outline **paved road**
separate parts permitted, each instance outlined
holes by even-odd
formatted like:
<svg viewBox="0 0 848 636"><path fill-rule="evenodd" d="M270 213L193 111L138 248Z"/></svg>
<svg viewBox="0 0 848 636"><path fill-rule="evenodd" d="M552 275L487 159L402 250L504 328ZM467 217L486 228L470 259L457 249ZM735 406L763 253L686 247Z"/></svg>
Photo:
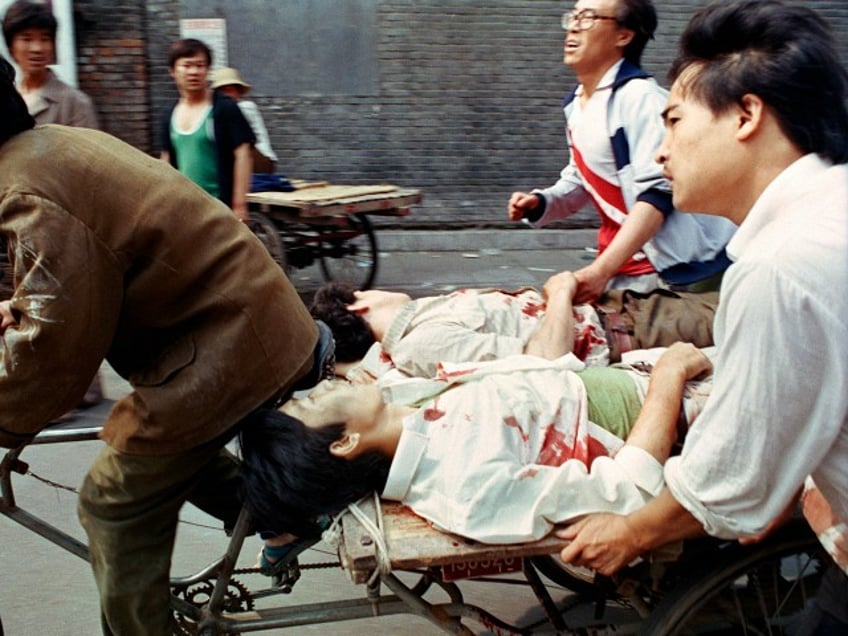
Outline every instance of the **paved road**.
<svg viewBox="0 0 848 636"><path fill-rule="evenodd" d="M0 611L6 636L86 636L100 633L96 592L87 563L21 528L5 517L0 517ZM549 275L561 269L579 267L592 258L583 250L507 250L469 245L467 251L381 252L377 286L409 291L414 296L430 295L463 287L500 287L541 286ZM174 559L173 574L184 575L195 571L224 551L226 538L215 521L189 506L184 509ZM52 482L77 487L101 442L79 442L71 444L31 447L21 457L30 463L32 472ZM75 516L75 494L27 475L16 479L19 504L82 540L84 535ZM278 630L264 633L368 636L423 635L442 633L421 618L404 615ZM307 571L290 596L282 600L291 605L364 597L364 587L352 585L339 567ZM468 600L487 608L497 608L500 616L513 621L537 612L531 594L522 587L475 583L464 586ZM291 278L306 298L322 279L315 268L291 272ZM107 366L103 370L107 398L118 399L129 389ZM303 562L327 562L335 559L331 549L323 543L304 554ZM238 565L251 566L260 542L250 538ZM107 401L82 417L81 422L101 421L110 406Z"/></svg>

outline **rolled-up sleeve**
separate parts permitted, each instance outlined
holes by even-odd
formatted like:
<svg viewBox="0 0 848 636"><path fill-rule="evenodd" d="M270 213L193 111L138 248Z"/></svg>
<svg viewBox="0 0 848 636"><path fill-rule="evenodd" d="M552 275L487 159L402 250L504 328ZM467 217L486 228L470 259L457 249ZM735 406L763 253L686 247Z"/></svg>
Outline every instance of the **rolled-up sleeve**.
<svg viewBox="0 0 848 636"><path fill-rule="evenodd" d="M701 523L708 534L725 539L761 533L789 502L808 475L816 472L834 445L839 443L843 422L839 414L844 413L845 367L840 355L817 355L815 340L825 334L835 342L844 341L844 317L834 315L819 294L773 267L738 262L728 272L722 285L722 298L745 298L745 303L736 303L732 313L723 299L716 317L717 354L714 386L706 406L689 433L681 455L666 462L665 479L673 497ZM803 314L805 332L798 329L799 323L783 319L794 312Z"/></svg>

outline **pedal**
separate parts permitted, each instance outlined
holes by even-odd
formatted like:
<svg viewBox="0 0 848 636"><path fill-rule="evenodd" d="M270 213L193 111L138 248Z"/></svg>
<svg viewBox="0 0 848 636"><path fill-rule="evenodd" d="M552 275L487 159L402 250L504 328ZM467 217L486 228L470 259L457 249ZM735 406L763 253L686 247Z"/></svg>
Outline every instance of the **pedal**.
<svg viewBox="0 0 848 636"><path fill-rule="evenodd" d="M302 574L296 557L279 568L275 568L271 574L272 586L279 589L283 593L287 594L291 592L295 584Z"/></svg>

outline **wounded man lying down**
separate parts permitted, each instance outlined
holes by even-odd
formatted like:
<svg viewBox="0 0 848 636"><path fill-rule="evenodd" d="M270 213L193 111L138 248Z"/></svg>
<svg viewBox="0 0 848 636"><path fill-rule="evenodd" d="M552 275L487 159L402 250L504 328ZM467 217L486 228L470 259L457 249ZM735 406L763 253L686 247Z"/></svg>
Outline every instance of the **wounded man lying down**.
<svg viewBox="0 0 848 636"><path fill-rule="evenodd" d="M387 499L400 501L439 529L487 543L512 543L540 539L559 523L597 511L632 512L657 495L663 487L662 467L678 437L679 415L690 425L708 394L709 382L688 382L711 372L711 361L693 345L677 343L660 355L656 351L650 377L642 364L587 369L571 354L553 361L522 355L496 361L458 365L445 370L443 391L417 407L385 401L378 385L328 381L303 398L290 400L277 411L257 412L241 434L246 504L262 527L281 532L301 533L304 520L335 513L374 490ZM656 400L669 416L661 422L638 417L639 405ZM625 442L597 424L605 421Z"/></svg>

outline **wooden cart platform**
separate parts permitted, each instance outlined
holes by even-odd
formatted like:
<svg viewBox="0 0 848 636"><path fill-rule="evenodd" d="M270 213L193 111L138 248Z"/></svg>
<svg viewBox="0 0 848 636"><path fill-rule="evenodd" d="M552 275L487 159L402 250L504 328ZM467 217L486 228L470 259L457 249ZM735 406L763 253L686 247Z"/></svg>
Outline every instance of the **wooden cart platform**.
<svg viewBox="0 0 848 636"><path fill-rule="evenodd" d="M392 568L402 570L436 567L441 568L444 580L451 580L520 571L522 559L527 557L554 554L568 543L552 534L538 541L518 544L484 544L434 529L428 522L401 504L383 501L381 505L382 533ZM348 512L342 518L342 541L338 547L342 565L354 583L365 583L379 566L377 544L361 523ZM368 500L359 504L360 510L376 524L378 518L374 500Z"/></svg>
<svg viewBox="0 0 848 636"><path fill-rule="evenodd" d="M368 217L372 215L403 217L408 215L410 206L420 202L423 196L419 190L387 184L367 185L346 185L294 180L291 184L297 188L290 192L255 192L248 195L252 230L261 240L277 263L286 270L305 268L318 262L326 280L346 283L355 289L368 289L376 278L378 253L375 231Z"/></svg>
<svg viewBox="0 0 848 636"><path fill-rule="evenodd" d="M391 216L405 216L409 214L409 206L418 203L423 199L421 193L418 189L403 188L389 184L367 185L341 185L324 182L295 181L291 182L297 189L291 192L257 192L248 194L248 201L258 205L268 214L274 216L280 215L287 216L293 214L302 219L313 219L351 214L369 214Z"/></svg>

